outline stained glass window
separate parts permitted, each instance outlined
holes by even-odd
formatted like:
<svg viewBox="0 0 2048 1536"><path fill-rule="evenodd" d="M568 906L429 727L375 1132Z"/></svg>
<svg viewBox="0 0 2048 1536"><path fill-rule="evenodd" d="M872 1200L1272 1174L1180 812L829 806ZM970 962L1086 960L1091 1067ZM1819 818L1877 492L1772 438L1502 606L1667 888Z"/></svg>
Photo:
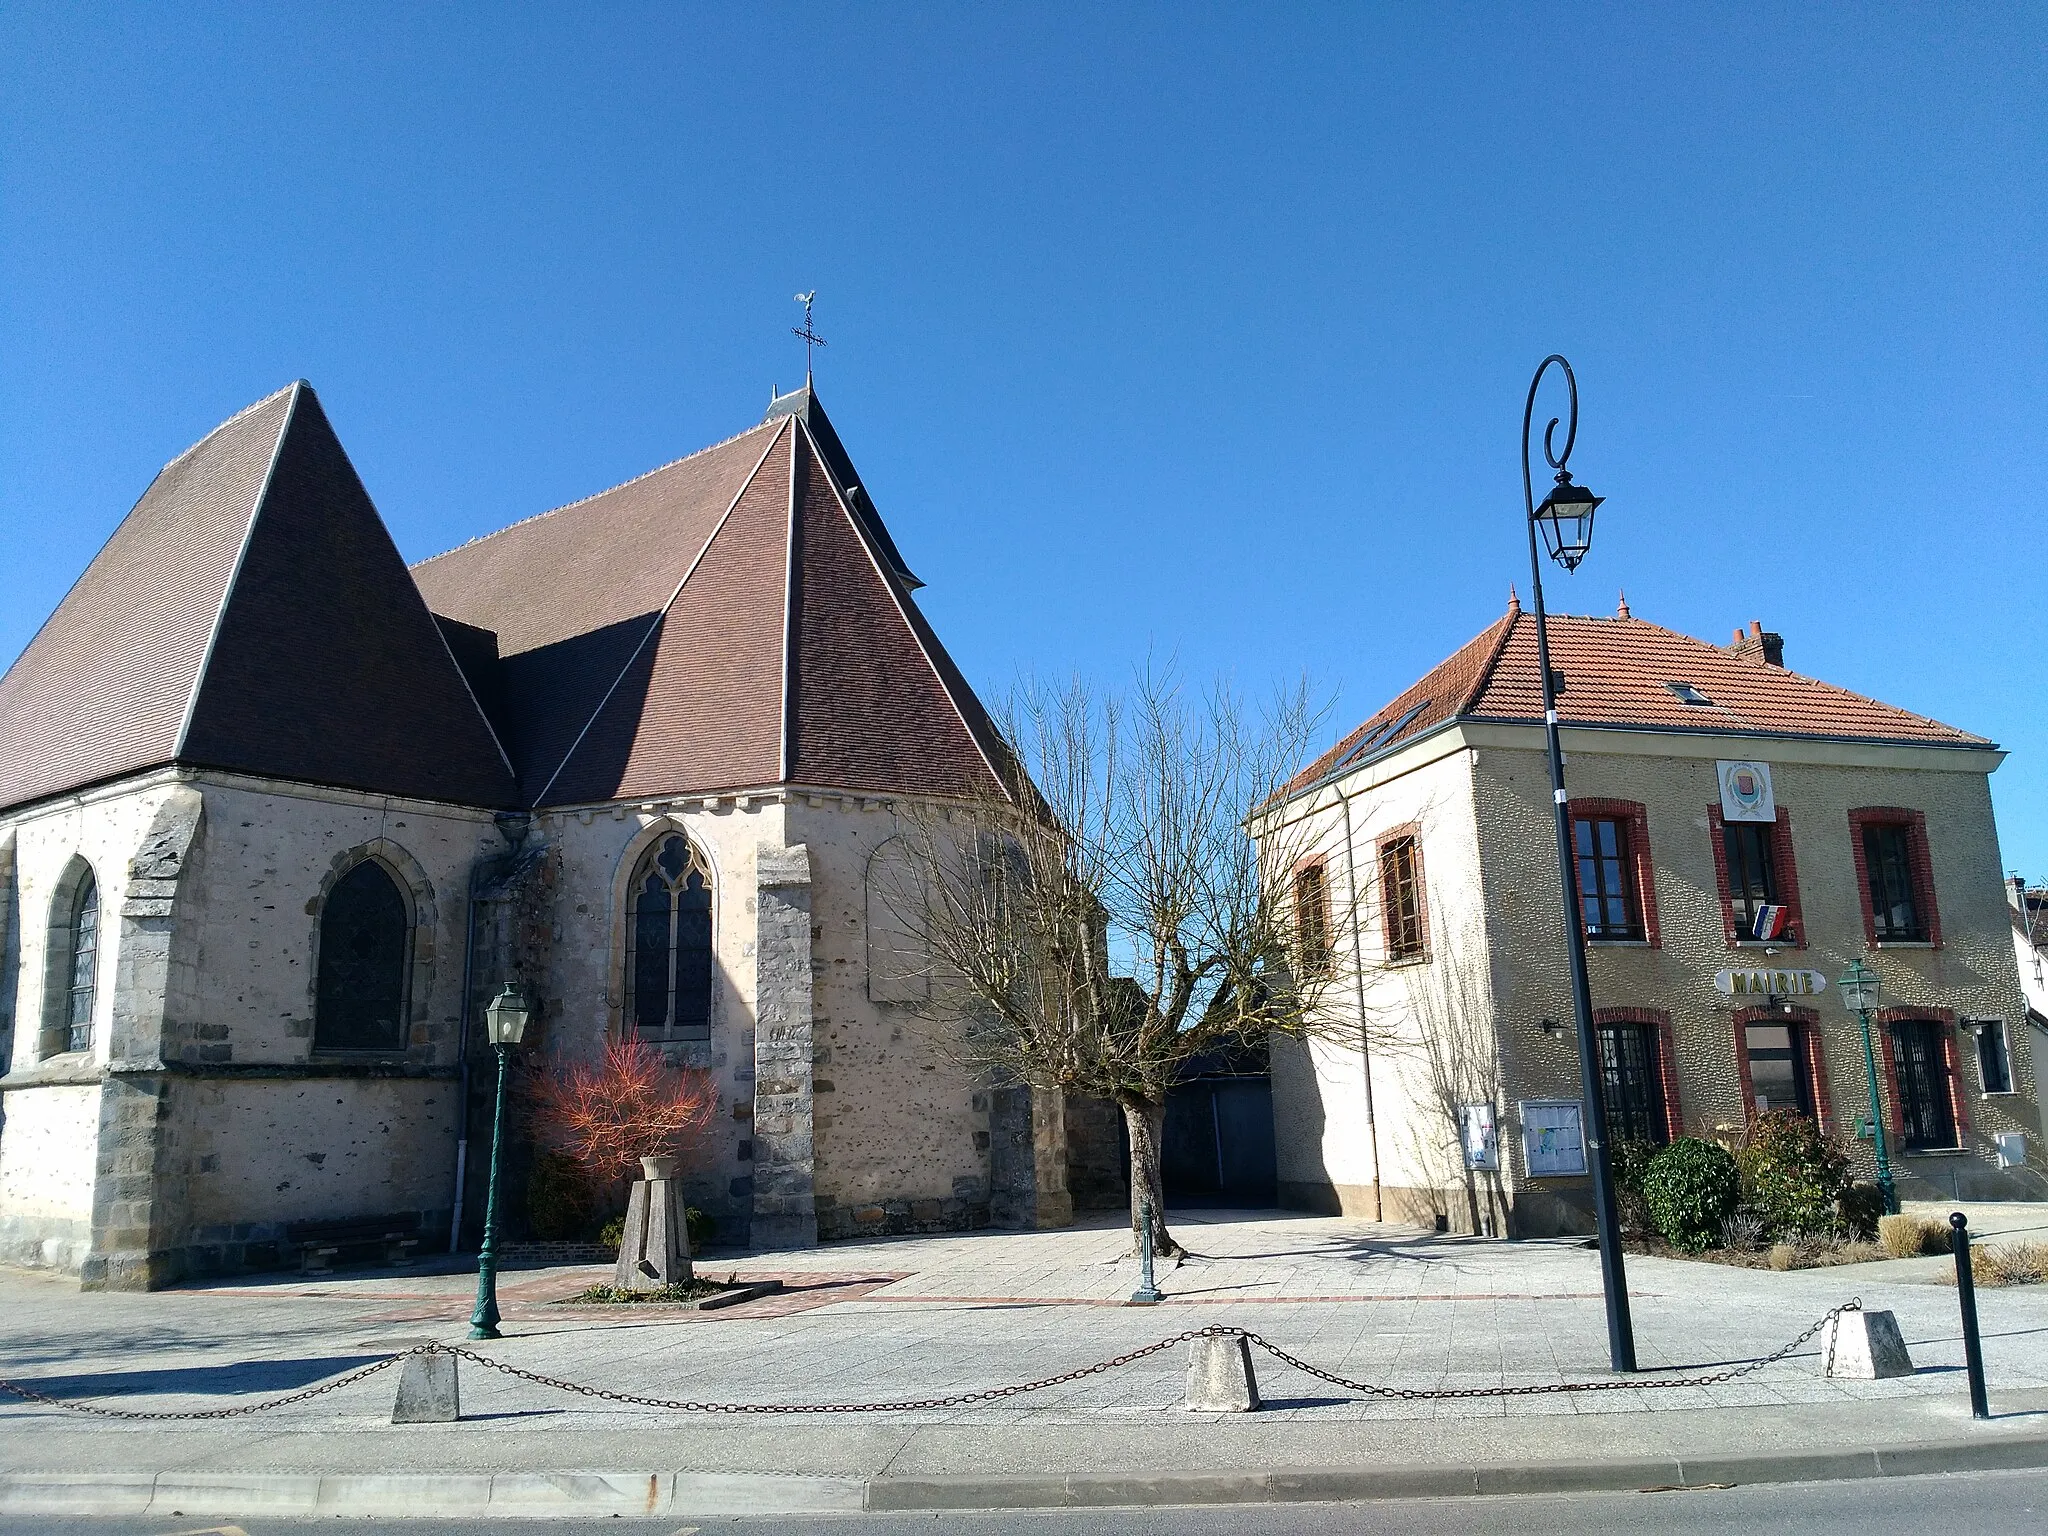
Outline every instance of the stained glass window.
<svg viewBox="0 0 2048 1536"><path fill-rule="evenodd" d="M627 931L628 1018L641 1037L655 1040L708 1039L710 1026L712 943L712 896L710 870L694 846L678 833L662 839L641 859L630 889Z"/></svg>

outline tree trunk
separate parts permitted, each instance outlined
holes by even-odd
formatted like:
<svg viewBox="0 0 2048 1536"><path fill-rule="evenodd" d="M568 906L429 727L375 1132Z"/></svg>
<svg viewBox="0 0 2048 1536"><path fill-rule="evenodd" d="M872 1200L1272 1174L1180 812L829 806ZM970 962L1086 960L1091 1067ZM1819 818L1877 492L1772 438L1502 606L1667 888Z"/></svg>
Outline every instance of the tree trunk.
<svg viewBox="0 0 2048 1536"><path fill-rule="evenodd" d="M1163 1100L1132 1099L1119 1101L1128 1127L1130 1154L1131 1227L1134 1254L1140 1245L1141 1211L1149 1207L1153 1249L1156 1258L1185 1258L1185 1250L1175 1241L1166 1225L1161 1158L1165 1105Z"/></svg>

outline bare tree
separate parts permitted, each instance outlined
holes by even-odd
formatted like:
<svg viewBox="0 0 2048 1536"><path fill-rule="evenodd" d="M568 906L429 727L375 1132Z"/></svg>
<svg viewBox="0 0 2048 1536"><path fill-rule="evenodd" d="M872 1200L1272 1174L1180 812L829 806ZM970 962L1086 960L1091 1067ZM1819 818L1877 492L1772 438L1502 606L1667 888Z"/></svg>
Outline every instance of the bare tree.
<svg viewBox="0 0 2048 1536"><path fill-rule="evenodd" d="M1004 714L1004 734L1017 754L1006 790L971 803L905 808L908 877L890 902L926 957L931 985L916 1007L934 1042L990 1081L1110 1099L1121 1108L1129 1132L1133 1234L1146 1204L1156 1252L1182 1255L1165 1222L1160 1150L1168 1091L1194 1058L1316 1028L1319 1001L1344 973L1332 903L1343 898L1312 858L1306 821L1255 843L1246 820L1287 784L1321 724L1304 687L1283 694L1256 716L1223 684L1195 695L1170 676L1147 671L1123 692L1098 692L1081 683L1020 688Z"/></svg>

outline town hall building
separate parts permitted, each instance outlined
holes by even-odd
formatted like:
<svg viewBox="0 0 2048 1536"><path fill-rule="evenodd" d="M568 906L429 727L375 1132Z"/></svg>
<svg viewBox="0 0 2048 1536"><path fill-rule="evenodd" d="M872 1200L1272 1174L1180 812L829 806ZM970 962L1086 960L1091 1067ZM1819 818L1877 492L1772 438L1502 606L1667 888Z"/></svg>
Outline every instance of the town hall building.
<svg viewBox="0 0 2048 1536"><path fill-rule="evenodd" d="M2004 755L1990 740L1788 669L1781 637L1753 624L1718 646L1634 617L1625 601L1612 617L1551 616L1548 624L1609 1139L1661 1144L1683 1134L1738 1137L1758 1112L1796 1110L1851 1151L1862 1178L1874 1175L1862 1033L1833 986L1852 959L1875 970L1883 989L1872 1021L1879 1096L1891 1163L1905 1198L2040 1199L2048 1195L2035 1054L2012 944L1988 779ZM1591 1202L1534 621L1511 596L1507 611L1300 773L1274 814L1296 824L1284 844L1313 851L1292 873L1297 907L1343 898L1309 922L1339 948L1348 980L1323 1001L1328 1026L1306 1045L1274 1041L1271 1072L1282 1204L1508 1236L1591 1231Z"/></svg>
<svg viewBox="0 0 2048 1536"><path fill-rule="evenodd" d="M841 1235L1070 1220L1059 1141L1059 1116L971 1080L912 1026L925 977L874 893L900 886L902 808L1005 794L1005 745L917 607L913 576L810 388L776 399L758 426L622 485L407 568L309 385L297 383L247 408L165 467L0 683L0 1260L53 1267L112 1288L288 1262L309 1229L372 1218L431 1250L479 1228L489 1130L483 1004L508 981L536 1001L529 1056L590 1058L605 1039L630 1034L715 1077L719 1118L685 1191L727 1241L772 1248Z"/></svg>

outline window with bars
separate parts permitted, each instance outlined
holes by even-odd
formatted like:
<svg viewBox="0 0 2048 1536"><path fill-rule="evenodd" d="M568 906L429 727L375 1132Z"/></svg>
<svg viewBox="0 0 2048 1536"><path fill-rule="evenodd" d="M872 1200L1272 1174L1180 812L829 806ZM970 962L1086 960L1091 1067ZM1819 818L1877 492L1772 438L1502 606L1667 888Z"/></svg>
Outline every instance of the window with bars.
<svg viewBox="0 0 2048 1536"><path fill-rule="evenodd" d="M1577 877L1586 936L1593 939L1642 940L1644 932L1635 880L1630 823L1621 817L1597 816L1575 820L1574 829Z"/></svg>
<svg viewBox="0 0 2048 1536"><path fill-rule="evenodd" d="M1915 886L1915 852L1910 825L1898 822L1867 822L1862 829L1868 900L1877 942L1924 942L1928 937L1924 914L1920 911Z"/></svg>
<svg viewBox="0 0 2048 1536"><path fill-rule="evenodd" d="M1399 835L1385 842L1379 852L1384 932L1387 959L1391 961L1414 959L1425 954L1426 944L1419 845L1414 835Z"/></svg>
<svg viewBox="0 0 2048 1536"><path fill-rule="evenodd" d="M1331 920L1326 866L1319 862L1304 865L1295 872L1293 879L1294 918L1301 966L1305 974L1318 975L1325 973L1331 962Z"/></svg>
<svg viewBox="0 0 2048 1536"><path fill-rule="evenodd" d="M1897 1094L1906 1151L1950 1149L1958 1145L1944 1026L1932 1020L1906 1020L1891 1025Z"/></svg>
<svg viewBox="0 0 2048 1536"><path fill-rule="evenodd" d="M1661 1146L1669 1140L1660 1069L1658 1032L1654 1025L1639 1023L1612 1023L1599 1026L1603 1102L1610 1144L1629 1139Z"/></svg>
<svg viewBox="0 0 2048 1536"><path fill-rule="evenodd" d="M335 883L325 902L320 920L314 1040L315 1051L360 1052L394 1052L404 1049L408 954L411 924L407 901L390 872L374 858L364 858Z"/></svg>
<svg viewBox="0 0 2048 1536"><path fill-rule="evenodd" d="M632 881L626 918L628 998L627 1018L638 1035L653 1042L708 1039L710 1032L713 912L712 873L698 850L681 834L662 839L643 856Z"/></svg>

